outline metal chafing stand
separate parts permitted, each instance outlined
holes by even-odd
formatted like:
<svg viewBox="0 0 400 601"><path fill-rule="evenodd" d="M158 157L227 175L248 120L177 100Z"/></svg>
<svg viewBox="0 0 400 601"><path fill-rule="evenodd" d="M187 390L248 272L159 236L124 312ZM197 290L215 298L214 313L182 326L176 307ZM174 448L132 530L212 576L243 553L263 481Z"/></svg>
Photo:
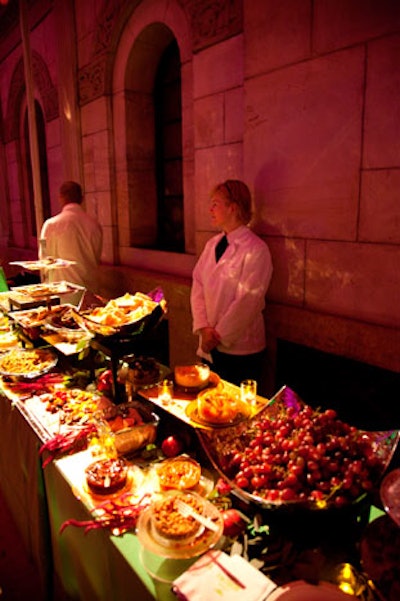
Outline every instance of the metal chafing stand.
<svg viewBox="0 0 400 601"><path fill-rule="evenodd" d="M154 350L151 345L155 340L155 333L164 317L164 312L161 305L157 305L153 312L138 322L132 331L123 331L107 336L103 336L97 332L90 342L90 346L94 351L99 351L109 358L113 379L113 396L116 404L126 401L125 390L125 386L118 383L118 371L122 357L132 355L152 355Z"/></svg>

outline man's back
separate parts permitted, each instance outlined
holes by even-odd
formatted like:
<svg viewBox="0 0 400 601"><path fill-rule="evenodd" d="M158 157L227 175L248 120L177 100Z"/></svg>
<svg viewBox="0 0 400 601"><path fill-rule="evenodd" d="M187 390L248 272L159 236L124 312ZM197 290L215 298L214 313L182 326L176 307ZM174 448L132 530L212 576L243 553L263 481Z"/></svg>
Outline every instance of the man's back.
<svg viewBox="0 0 400 601"><path fill-rule="evenodd" d="M83 286L95 292L97 271L101 256L102 244L102 233L101 226L76 203L68 203L63 208L61 212L44 223L40 237L45 240L45 255L75 261L76 264L61 270L53 270L49 272L50 281L66 280Z"/></svg>

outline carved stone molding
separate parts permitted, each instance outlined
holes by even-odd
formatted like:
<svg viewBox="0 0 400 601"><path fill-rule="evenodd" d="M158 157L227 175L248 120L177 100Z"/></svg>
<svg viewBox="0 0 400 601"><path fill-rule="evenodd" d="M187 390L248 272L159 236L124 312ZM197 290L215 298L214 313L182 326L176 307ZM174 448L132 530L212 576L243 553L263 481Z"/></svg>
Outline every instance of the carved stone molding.
<svg viewBox="0 0 400 601"><path fill-rule="evenodd" d="M116 41L121 28L124 22L140 2L139 0L114 0L114 2L105 2L103 10L99 15L94 38L92 56L92 60L79 71L79 100L80 106L86 104L107 93L107 68L113 52L113 45ZM243 13L242 0L178 0L186 14L192 29L194 51L198 51L208 46L238 34L243 30Z"/></svg>
<svg viewBox="0 0 400 601"><path fill-rule="evenodd" d="M114 0L114 2L105 2L103 9L98 18L94 38L91 61L84 67L79 70L78 79L79 101L80 105L86 104L106 93L106 73L107 63L112 53L113 43L118 31L118 23L122 20L121 15L125 9L132 11L138 2L133 2L129 0Z"/></svg>
<svg viewBox="0 0 400 601"><path fill-rule="evenodd" d="M32 52L32 69L34 82L38 89L43 106L44 119L47 123L58 117L59 113L58 96L57 91L51 79L49 71L46 64L42 58L37 52ZM25 77L23 59L21 58L15 69L11 80L7 105L7 112L5 130L5 142L17 139L19 135L20 110L22 99L26 91Z"/></svg>
<svg viewBox="0 0 400 601"><path fill-rule="evenodd" d="M206 47L238 34L243 30L243 0L178 0L189 17L191 23L193 39L193 48L194 52L198 51Z"/></svg>
<svg viewBox="0 0 400 601"><path fill-rule="evenodd" d="M83 105L103 95L105 91L105 73L107 57L103 54L100 58L79 70L78 80L79 96L80 105Z"/></svg>

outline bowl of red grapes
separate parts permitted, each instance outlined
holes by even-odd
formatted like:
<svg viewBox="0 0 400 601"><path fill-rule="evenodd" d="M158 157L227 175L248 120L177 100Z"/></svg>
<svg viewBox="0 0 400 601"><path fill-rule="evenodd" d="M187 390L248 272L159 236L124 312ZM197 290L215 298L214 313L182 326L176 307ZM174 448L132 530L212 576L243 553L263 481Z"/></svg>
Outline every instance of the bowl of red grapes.
<svg viewBox="0 0 400 601"><path fill-rule="evenodd" d="M372 432L361 430L341 420L334 409L315 409L303 402L293 390L284 386L266 404L262 410L245 422L223 429L198 430L198 435L205 451L213 465L239 498L271 508L285 506L300 506L318 510L335 507L339 508L351 505L374 493L390 463L399 440L399 431Z"/></svg>

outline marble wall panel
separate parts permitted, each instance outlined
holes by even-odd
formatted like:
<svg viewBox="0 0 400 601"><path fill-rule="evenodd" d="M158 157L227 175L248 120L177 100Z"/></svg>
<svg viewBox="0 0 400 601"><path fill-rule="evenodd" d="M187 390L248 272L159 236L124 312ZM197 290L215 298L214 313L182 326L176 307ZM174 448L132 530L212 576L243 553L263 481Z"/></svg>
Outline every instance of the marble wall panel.
<svg viewBox="0 0 400 601"><path fill-rule="evenodd" d="M194 104L194 122L195 144L195 148L201 148L220 145L224 140L224 95L221 93L198 99Z"/></svg>
<svg viewBox="0 0 400 601"><path fill-rule="evenodd" d="M242 158L242 143L228 144L208 149L200 149L195 152L195 172L196 222L196 230L211 230L209 211L209 198L210 192L214 185L229 178L243 179Z"/></svg>
<svg viewBox="0 0 400 601"><path fill-rule="evenodd" d="M314 242L307 242L305 282L305 299L307 308L383 325L400 327L399 309L400 271L394 267L400 263L400 250L398 246L391 245Z"/></svg>
<svg viewBox="0 0 400 601"><path fill-rule="evenodd" d="M81 123L82 135L83 137L105 129L108 125L108 100L105 96L101 98L97 99L81 108Z"/></svg>
<svg viewBox="0 0 400 601"><path fill-rule="evenodd" d="M400 25L400 3L396 0L346 0L314 0L314 24L313 47L316 52L321 53L363 42L368 39L381 36L396 30Z"/></svg>
<svg viewBox="0 0 400 601"><path fill-rule="evenodd" d="M392 169L394 170L380 170L363 172L362 179L359 230L359 240L369 242L394 243L400 244L400 170Z"/></svg>
<svg viewBox="0 0 400 601"><path fill-rule="evenodd" d="M103 228L107 226L109 227L113 225L112 220L110 197L109 191L97 191L93 192L86 192L85 197L85 207L87 212L95 217L101 224Z"/></svg>
<svg viewBox="0 0 400 601"><path fill-rule="evenodd" d="M86 136L82 139L85 185L85 190L89 192L110 191L110 168L109 137L107 131L100 131L95 134Z"/></svg>
<svg viewBox="0 0 400 601"><path fill-rule="evenodd" d="M244 3L245 64L245 76L249 77L269 71L307 58L310 54L311 14L311 2L300 2L296 0L282 0L278 3L274 0L252 0Z"/></svg>
<svg viewBox="0 0 400 601"><path fill-rule="evenodd" d="M95 190L95 172L94 155L93 140L93 136L85 136L82 140L82 154L83 162L84 184L85 191L89 192Z"/></svg>
<svg viewBox="0 0 400 601"><path fill-rule="evenodd" d="M365 167L391 167L400 165L400 35L395 35L385 39L376 41L368 45L368 64L365 107L365 126L363 163Z"/></svg>
<svg viewBox="0 0 400 601"><path fill-rule="evenodd" d="M103 263L109 264L113 264L115 259L114 252L114 248L113 235L114 237L113 227L109 225L102 226L103 234L102 260ZM102 265L99 269L99 278L100 282L103 282L103 278L101 274L104 272L104 266Z"/></svg>
<svg viewBox="0 0 400 601"><path fill-rule="evenodd" d="M194 99L237 87L243 83L243 39L242 35L238 35L194 55L193 60L194 86Z"/></svg>
<svg viewBox="0 0 400 601"><path fill-rule="evenodd" d="M363 49L351 49L300 64L249 80L246 85L246 118L244 142L245 172L249 183L254 187L255 199L261 206L265 233L317 238L355 239L358 201L364 56Z"/></svg>
<svg viewBox="0 0 400 601"><path fill-rule="evenodd" d="M108 131L100 131L93 135L93 151L94 149L93 157L95 166L94 175L95 191L110 191L110 158L109 146L110 144Z"/></svg>
<svg viewBox="0 0 400 601"><path fill-rule="evenodd" d="M273 264L273 273L269 289L267 295L268 299L277 302L282 302L301 305L304 301L304 280L305 258L305 249L306 241L297 239L271 236L272 237L263 237L270 250Z"/></svg>
<svg viewBox="0 0 400 601"><path fill-rule="evenodd" d="M228 143L242 141L244 130L244 92L243 87L242 87L226 91L224 96L225 102L224 109L225 107L224 118L224 141Z"/></svg>

